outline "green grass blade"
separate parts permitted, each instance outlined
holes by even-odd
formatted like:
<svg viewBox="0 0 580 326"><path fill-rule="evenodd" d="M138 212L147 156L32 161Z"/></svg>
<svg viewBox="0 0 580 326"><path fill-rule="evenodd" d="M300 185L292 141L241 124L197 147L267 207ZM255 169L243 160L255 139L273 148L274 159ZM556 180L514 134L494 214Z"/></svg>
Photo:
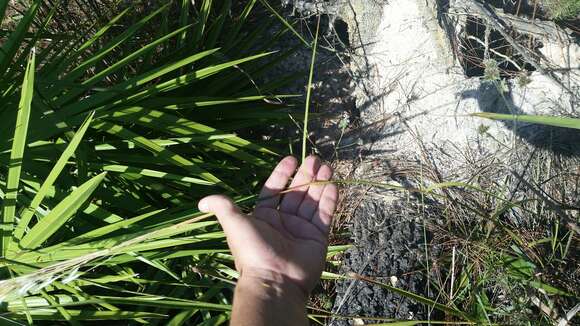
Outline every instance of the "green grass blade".
<svg viewBox="0 0 580 326"><path fill-rule="evenodd" d="M218 41L220 36L223 35L223 28L230 11L231 11L231 0L224 0L222 6L222 10L220 14L218 14L213 23L208 29L206 39L204 42L204 46L207 48L211 48L215 47Z"/></svg>
<svg viewBox="0 0 580 326"><path fill-rule="evenodd" d="M188 137L171 138L165 139L151 139L152 142L160 146L164 147L168 147L178 145L198 143L203 143L208 141L217 140L221 140L238 137L235 134L218 134L214 135L210 135L208 136L204 135ZM107 143L97 144L93 147L95 151L107 151L124 150L122 151L139 148L133 142L127 141L110 141Z"/></svg>
<svg viewBox="0 0 580 326"><path fill-rule="evenodd" d="M155 250L166 248L170 248L180 246L184 246L190 244L197 243L208 240L223 239L224 237L223 232L213 232L211 233L205 233L201 235L194 237L190 237L176 238L157 240L133 245L116 250L115 249L115 254L121 254L135 251L136 252Z"/></svg>
<svg viewBox="0 0 580 326"><path fill-rule="evenodd" d="M197 313L199 312L199 309L187 309L189 310L184 310L174 316L167 324L169 326L180 326L185 324L189 320ZM198 298L198 300L203 301L209 300L216 296L222 289L222 285L216 284L209 289Z"/></svg>
<svg viewBox="0 0 580 326"><path fill-rule="evenodd" d="M137 257L129 255L129 253L136 252L149 259L172 259L190 256L193 254L210 254L230 252L226 249L184 250L176 251L173 249L177 246L184 246L203 242L209 240L224 240L225 236L222 232L205 233L202 237L187 237L157 240L135 244L115 250L115 257L107 258L107 260L117 264L132 263L138 261ZM90 255L103 249L109 249L123 242L134 238L129 235L125 235L112 238L95 241L72 247L65 247L58 245L32 252L25 253L18 257L18 262L24 264L32 264L39 265L52 264L56 262L76 259L85 255ZM87 264L102 264L97 261L95 262L87 262ZM186 232L198 227L188 228Z"/></svg>
<svg viewBox="0 0 580 326"><path fill-rule="evenodd" d="M124 219L117 215L112 213L93 203L89 203L87 207L82 212L86 214L96 218L96 219L109 224L118 222ZM21 180L24 186L24 191L31 195L35 195L40 189L43 184L29 175L21 176ZM47 189L45 198L64 199L64 196L59 195L65 191L54 186L47 187ZM30 205L29 201L26 205ZM121 200L120 198L117 199Z"/></svg>
<svg viewBox="0 0 580 326"><path fill-rule="evenodd" d="M180 4L179 12L180 12L179 22L180 26L184 26L188 25L189 19L189 14L191 3L189 0L182 0ZM185 43L188 36L188 32L184 30L183 30L180 35L178 39L179 48L185 46Z"/></svg>
<svg viewBox="0 0 580 326"><path fill-rule="evenodd" d="M24 210L14 233L14 237L17 241L21 239L33 216L35 211L39 206L58 177L65 167L69 160L76 150L89 126L92 121L94 113L91 113L87 118L76 134L74 136L58 160L38 191L28 207Z"/></svg>
<svg viewBox="0 0 580 326"><path fill-rule="evenodd" d="M230 314L228 313L222 313L224 314L217 315L205 320L202 322L197 325L199 326L210 326L221 325L227 322L230 318ZM205 315L210 316L212 315L207 315L207 312L205 312Z"/></svg>
<svg viewBox="0 0 580 326"><path fill-rule="evenodd" d="M7 187L4 199L4 204L2 218L2 223L0 249L0 255L5 256L10 243L14 226L14 222L16 210L16 203L20 181L20 178L28 129L33 95L35 60L35 52L33 51L29 60L24 77L22 88L22 92L18 108L17 118L12 143L12 149L10 153L10 161L8 167Z"/></svg>
<svg viewBox="0 0 580 326"><path fill-rule="evenodd" d="M87 207L82 212L93 217L105 223L109 223L110 224L118 222L124 220L124 219L117 215L108 211L105 209L93 203L89 203Z"/></svg>
<svg viewBox="0 0 580 326"><path fill-rule="evenodd" d="M270 100L297 97L296 95L282 95L272 96L256 95L254 96L249 96L229 98L203 97L197 97L175 98L170 97L156 98L149 99L142 102L140 104L146 107L153 107L159 109L161 108L169 110L178 110L204 108L229 104L238 104L250 102L264 102Z"/></svg>
<svg viewBox="0 0 580 326"><path fill-rule="evenodd" d="M139 254L133 252L129 252L128 254L134 257L138 260L168 275L172 278L179 282L181 282L182 281L180 277L172 271L171 271L169 267L160 260L151 260Z"/></svg>
<svg viewBox="0 0 580 326"><path fill-rule="evenodd" d="M103 173L92 178L75 190L55 207L50 213L36 224L23 238L20 243L23 248L34 249L41 245L45 241L58 231L60 227L64 225L69 219L86 201L103 180L107 174Z"/></svg>
<svg viewBox="0 0 580 326"><path fill-rule="evenodd" d="M189 250L184 250L176 251L170 248L169 249L153 250L141 253L145 257L152 259L173 259L177 258L197 256L204 255L210 255L220 253L227 253L230 251L227 249L211 249ZM114 257L109 260L111 263L118 264L122 264L134 261L134 258L128 255L120 255Z"/></svg>
<svg viewBox="0 0 580 326"><path fill-rule="evenodd" d="M317 48L318 41L318 37L320 25L320 16L317 21L317 25L312 54L309 76L307 87L306 99L304 117L303 126L302 149L302 163L305 160L307 151L308 127L309 119L310 100L311 96L313 79Z"/></svg>
<svg viewBox="0 0 580 326"><path fill-rule="evenodd" d="M79 47L82 46L83 42L86 38L84 32L93 28L96 24L96 22L92 24L92 25L80 32L71 39L67 39L60 42L52 42L50 46L55 45L55 48L49 52L45 52L40 63L44 64L40 69L40 75L44 78L55 80L58 79L58 74L65 70L65 64L70 64L71 57L79 56L77 52Z"/></svg>
<svg viewBox="0 0 580 326"><path fill-rule="evenodd" d="M126 305L165 308L167 307L172 309L183 308L200 308L209 310L226 311L231 310L231 305L188 300L163 296L138 296L128 297L106 296L94 296L94 299L87 299L81 296L67 295L57 294L59 295L53 295L53 299L57 302L59 307L68 307L93 304L105 303ZM41 297L35 296L25 298L27 305L32 308L44 308L55 307L49 301ZM19 311L23 308L19 301L9 303L6 310L10 311ZM74 316L75 312L69 311L70 315Z"/></svg>
<svg viewBox="0 0 580 326"><path fill-rule="evenodd" d="M228 34L229 36L224 43L228 45L234 44L236 39L239 39L238 34L239 36L240 31L244 24L247 20L255 5L258 0L249 0L246 4L240 15L234 22L233 26L231 30Z"/></svg>
<svg viewBox="0 0 580 326"><path fill-rule="evenodd" d="M580 129L580 119L576 118L562 117L549 116L529 115L516 115L504 114L481 112L483 113L475 113L471 115L473 116L495 120L504 120L528 123L539 124L565 128Z"/></svg>
<svg viewBox="0 0 580 326"><path fill-rule="evenodd" d="M102 296L98 298L110 303L119 304L128 304L140 306L144 306L166 308L174 309L179 308L200 308L208 310L227 311L231 310L231 305L223 304L219 304L197 301L185 300L177 298L170 298L162 296L140 297L108 297Z"/></svg>
<svg viewBox="0 0 580 326"><path fill-rule="evenodd" d="M33 320L32 317L29 312L29 309L26 304L26 302L23 297L21 300L21 301L24 307L25 311L26 319L29 325L31 325L33 324Z"/></svg>
<svg viewBox="0 0 580 326"><path fill-rule="evenodd" d="M231 42L226 43L224 46L224 53L230 53L234 54L245 53L255 53L257 52L252 50L260 46L259 41L260 37L265 35L274 28L275 23L271 22L268 22L264 24L260 24L251 30L248 34L241 37L233 38Z"/></svg>
<svg viewBox="0 0 580 326"><path fill-rule="evenodd" d="M68 312L67 310L60 306L59 305L57 301L43 290L41 292L41 296L46 299L50 306L55 307L57 311L61 314L62 317L72 325L75 326L75 325L79 325L78 322L74 321L72 317Z"/></svg>
<svg viewBox="0 0 580 326"><path fill-rule="evenodd" d="M222 241L226 238L223 232L215 232L203 233L196 236L185 237L155 240L148 240L145 242L126 245L120 245L136 238L135 235L148 235L152 233L135 232L135 234L126 234L94 241L71 247L64 247L59 245L41 249L37 251L28 252L18 256L18 262L24 264L46 265L61 261L78 259L87 255L91 255L104 249L110 249L114 251L107 254L118 256L115 258L107 258L113 260L118 263L136 262L138 259L131 255L123 256L121 255L138 252L145 257L152 259L167 259L184 257L191 254L191 250L186 250L187 254L180 252L173 252L171 248L199 243L209 240L217 240ZM217 223L207 223L189 226L184 230L175 231L172 233L185 233L196 229L206 227ZM100 264L98 258L103 256L99 254L99 256L91 258L96 262L88 261L83 264ZM206 249L206 254L212 254L218 252L223 252L223 250L211 249ZM167 252L163 251L166 248Z"/></svg>

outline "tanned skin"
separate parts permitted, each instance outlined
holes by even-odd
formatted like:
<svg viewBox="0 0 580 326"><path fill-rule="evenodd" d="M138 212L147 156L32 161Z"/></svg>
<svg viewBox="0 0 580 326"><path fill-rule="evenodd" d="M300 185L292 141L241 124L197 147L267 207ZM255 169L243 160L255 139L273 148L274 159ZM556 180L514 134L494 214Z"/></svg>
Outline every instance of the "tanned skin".
<svg viewBox="0 0 580 326"><path fill-rule="evenodd" d="M308 156L296 173L298 162L294 157L285 157L276 167L262 189L258 203L253 213L249 215L242 213L229 198L221 195L207 196L199 202L199 211L215 213L225 232L228 244L234 256L236 268L240 274L235 291L231 322L232 326L291 325L308 325L306 307L308 296L320 278L324 265L328 244L329 227L337 205L338 193L336 185L329 183L308 185L314 181L326 181L332 178L332 169L314 156ZM280 193L285 190L291 178L290 191L282 195Z"/></svg>

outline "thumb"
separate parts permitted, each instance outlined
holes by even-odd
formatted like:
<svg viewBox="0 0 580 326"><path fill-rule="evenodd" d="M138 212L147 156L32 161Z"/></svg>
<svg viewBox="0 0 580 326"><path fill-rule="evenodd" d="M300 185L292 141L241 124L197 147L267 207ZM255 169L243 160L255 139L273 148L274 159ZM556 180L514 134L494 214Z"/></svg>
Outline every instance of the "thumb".
<svg viewBox="0 0 580 326"><path fill-rule="evenodd" d="M248 224L247 218L242 214L240 210L229 197L222 195L212 195L206 197L199 201L198 207L201 212L215 214L225 233L228 240L232 240L235 241L235 235L238 234L241 229L247 228Z"/></svg>

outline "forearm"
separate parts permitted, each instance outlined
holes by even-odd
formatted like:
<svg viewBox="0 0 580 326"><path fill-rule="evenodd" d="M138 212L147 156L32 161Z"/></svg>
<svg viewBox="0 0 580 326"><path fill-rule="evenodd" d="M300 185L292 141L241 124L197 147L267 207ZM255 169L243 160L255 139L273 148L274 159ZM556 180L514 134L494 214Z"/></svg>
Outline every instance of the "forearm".
<svg viewBox="0 0 580 326"><path fill-rule="evenodd" d="M236 285L234 300L231 323L232 326L259 326L266 325L287 326L293 326L308 325L306 314L306 296L302 290L294 284L280 279L263 278L261 277L242 276Z"/></svg>

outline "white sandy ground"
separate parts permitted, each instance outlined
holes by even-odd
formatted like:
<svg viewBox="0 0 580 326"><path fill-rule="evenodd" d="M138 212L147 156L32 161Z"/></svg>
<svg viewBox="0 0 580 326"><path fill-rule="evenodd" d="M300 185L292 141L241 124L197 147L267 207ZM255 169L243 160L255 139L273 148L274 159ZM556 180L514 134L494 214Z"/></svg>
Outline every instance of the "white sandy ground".
<svg viewBox="0 0 580 326"><path fill-rule="evenodd" d="M462 69L453 59L447 44L443 30L439 27L431 9L426 7L424 0L391 0L383 5L381 22L374 38L366 42L373 44L366 52L366 57L372 69L371 83L367 84L366 93L359 87L358 101L360 105L367 99L368 87L372 85L372 95L379 96L380 100L362 111L361 116L365 125L384 119L391 122L381 133L402 132L367 145L380 156L386 151L396 157L419 158L420 144L416 139L421 139L427 149L437 148L441 152L448 153L448 158L443 165L452 171L457 164L462 165L460 154L469 149L475 149L482 156L507 148L499 143L513 144L515 135L500 123L467 116L472 113L481 112L478 106L480 78L466 78ZM530 77L531 83L522 88L513 83L512 93L514 104L529 114L553 113L555 102L566 106L568 102L565 94L555 82L535 71ZM482 125L489 127L487 134L478 131ZM570 65L578 68L578 61Z"/></svg>
<svg viewBox="0 0 580 326"><path fill-rule="evenodd" d="M425 4L433 0L345 0L344 18L348 22L351 42L357 49L351 64L353 74L356 85L355 98L361 114L362 135L356 134L343 142L350 144L365 142L364 146L369 156L360 156L349 165L347 173L355 172L353 178L391 183L406 182L405 178L396 178L399 162L404 175L406 163L415 168L419 162L432 161L444 181L463 181L477 173L472 170L488 164L469 164L474 161L493 160L494 164L505 165L508 169L499 169L497 183L501 184L504 171L508 171L514 161L524 165L530 154L516 151L516 135L502 123L468 116L481 111L480 102L493 102L489 92L482 92L481 78L467 78L449 48L445 33L437 22L434 11ZM347 210L365 207L350 220L353 239L357 249L343 263L342 269L362 273L367 268L382 266L374 261L373 252L379 252L371 245L382 242L390 243L402 236L400 232L382 226L409 222L400 216L390 217L406 194L375 189L359 193ZM514 82L511 89L513 105L528 114L558 114L554 107L561 106L566 110L570 109L569 98L561 88L549 78L535 71L529 77L531 82L523 88ZM332 312L340 312L352 302L355 308L347 311L362 315L369 311L381 311L381 303L372 300L383 297L353 281L341 288ZM409 261L417 254L410 249L404 253L393 251L384 261ZM397 263L379 272L386 276L402 279L410 271L398 270ZM425 240L410 233L404 235L403 243L407 242L410 247ZM545 55L558 56L561 48L549 47ZM423 216L410 214L409 218L420 227ZM566 63L573 67L579 67L580 54L576 47L575 62ZM370 307L359 307L363 302L377 304ZM419 177L414 169L411 182ZM329 325L344 325L335 320ZM376 139L369 138L365 133L372 133ZM371 214L375 209L380 219ZM483 179L482 188L489 181ZM386 303L382 309L389 310Z"/></svg>
<svg viewBox="0 0 580 326"><path fill-rule="evenodd" d="M385 174L395 175L399 164L410 163L416 168L415 163L429 161L436 165L443 181L464 181L477 173L472 170L487 165L470 163L490 160L509 169L514 162L524 165L530 154L515 150L517 136L502 123L468 116L481 111L480 103L491 103L499 98L481 90L483 82L478 78L467 78L449 48L445 33L439 26L432 8L427 7L426 0L349 0L346 14L353 45L368 44L366 48L358 48L352 63L355 76L364 76L370 66L370 76L357 80L355 96L363 127L361 140L368 141L364 146L370 154L356 161L354 178L392 183L405 182L404 178L385 178ZM356 262L372 262L374 258L371 254L378 249L369 247L369 241L365 236L372 238L378 229L377 241L391 242L402 234L381 227L385 224L397 225L403 221L387 218L405 194L374 189L353 201L357 207L372 207L361 212L371 212L375 209L388 212L382 215L387 221L380 220L381 226L373 227L376 217L359 215L352 222L353 237L358 250L352 251L354 257L344 263L343 268L359 273L367 267ZM562 110L570 112L569 98L566 92L549 78L535 71L529 77L531 82L523 88L512 82L511 94L514 106L529 114L557 114ZM369 289L352 282L340 290L333 312L339 312L350 303L373 302L376 298ZM404 253L390 253L392 261L407 261L416 254L410 250ZM401 278L408 273L393 267L383 273L401 273L387 276ZM424 241L410 234L406 240L410 245ZM365 133L384 123L380 130L371 130L377 138L370 140ZM560 55L558 48L550 46L548 55ZM355 292L364 288L365 298L362 302ZM410 216L419 225L422 216ZM501 183L505 176L498 173L498 180L491 181ZM569 66L578 67L580 62L576 59ZM480 186L484 187L489 180L484 180ZM575 52L573 57L580 58L580 53ZM577 83L568 87L579 89ZM383 14L377 16L377 6ZM349 139L348 143L354 143L358 139ZM412 182L419 175L413 174Z"/></svg>

